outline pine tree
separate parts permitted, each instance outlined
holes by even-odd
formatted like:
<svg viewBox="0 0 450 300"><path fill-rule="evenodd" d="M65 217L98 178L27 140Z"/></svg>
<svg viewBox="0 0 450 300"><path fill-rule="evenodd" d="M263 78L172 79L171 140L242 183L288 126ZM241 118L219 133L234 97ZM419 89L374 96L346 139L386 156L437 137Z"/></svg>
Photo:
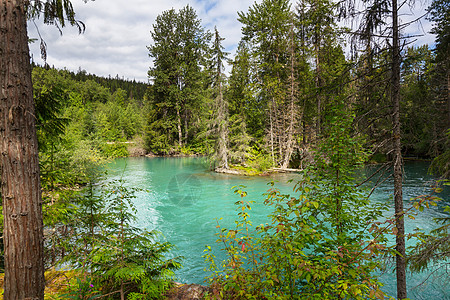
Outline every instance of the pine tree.
<svg viewBox="0 0 450 300"><path fill-rule="evenodd" d="M257 64L254 75L258 93L254 96L258 99L260 105L266 109L266 138L273 165L280 165L286 158L286 151L289 158L292 145L287 146L289 140L293 140L294 130L288 129L290 123L283 116L294 116L289 113L289 109L294 107L290 105L288 92L289 86L290 66L290 46L292 23L292 13L289 1L281 0L267 0L259 4L255 3L247 13L240 12L238 20L243 24L243 40L247 42L250 47L251 53Z"/></svg>
<svg viewBox="0 0 450 300"><path fill-rule="evenodd" d="M229 133L228 130L229 126L228 115L228 104L224 96L224 85L223 62L226 58L227 53L223 51L223 47L221 43L225 38L220 37L218 30L215 28L212 52L212 67L213 81L212 86L215 98L215 106L217 114L214 120L217 126L217 138L215 156L216 156L219 168L229 169L228 160L228 137Z"/></svg>
<svg viewBox="0 0 450 300"><path fill-rule="evenodd" d="M225 95L229 105L229 156L233 163L244 164L249 151L252 138L259 138L263 120L262 115L264 113L258 105L255 105L253 94L251 74L252 62L249 50L245 42L241 41L239 44L236 55L232 63L232 68L228 83L228 87Z"/></svg>
<svg viewBox="0 0 450 300"><path fill-rule="evenodd" d="M0 36L0 85L1 89L0 100L0 126L1 138L0 143L1 163L1 189L4 219L5 273L4 295L5 299L43 299L45 283L44 278L42 202L39 168L38 148L35 124L35 114L31 76L31 68L29 55L26 18L44 17L44 24L55 24L62 28L67 24L78 26L81 32L85 26L76 21L72 5L69 0L55 2L43 1L37 1L7 0L0 3L0 25L2 32ZM45 43L41 42L42 57L46 57Z"/></svg>
<svg viewBox="0 0 450 300"><path fill-rule="evenodd" d="M203 74L202 69L205 64L205 57L208 50L208 44L211 36L209 32L205 32L193 8L188 5L178 12L173 9L164 12L158 16L152 30L153 45L148 47L150 56L154 58L154 66L149 69L149 76L153 81L153 90L155 94L153 98L152 110L149 122L148 139L150 148L167 152L175 140L180 148L190 141L190 132L194 117L201 111L201 102L203 90Z"/></svg>

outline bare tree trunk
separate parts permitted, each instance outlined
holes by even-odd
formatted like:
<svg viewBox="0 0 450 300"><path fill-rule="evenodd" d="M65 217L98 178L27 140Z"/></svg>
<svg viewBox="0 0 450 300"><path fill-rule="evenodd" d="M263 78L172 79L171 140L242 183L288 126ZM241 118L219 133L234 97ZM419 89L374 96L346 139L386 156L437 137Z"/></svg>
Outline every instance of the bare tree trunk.
<svg viewBox="0 0 450 300"><path fill-rule="evenodd" d="M290 97L289 108L289 126L287 132L287 138L285 155L283 161L282 168L285 169L289 166L289 163L293 152L294 146L294 136L295 132L294 132L296 120L295 116L296 116L295 102L296 98L295 69L295 50L294 35L293 26L291 26L290 39L290 58L291 62L290 67L290 92L289 99Z"/></svg>
<svg viewBox="0 0 450 300"><path fill-rule="evenodd" d="M188 115L187 110L185 110L184 115L184 129L185 131L184 136L184 140L186 144L188 141L188 135L189 131L188 124Z"/></svg>
<svg viewBox="0 0 450 300"><path fill-rule="evenodd" d="M177 121L178 137L178 141L179 147L182 147L182 135L181 118L179 108L177 108Z"/></svg>
<svg viewBox="0 0 450 300"><path fill-rule="evenodd" d="M316 79L317 99L317 113L316 130L316 134L318 137L321 133L321 109L322 111L321 105L322 107L321 91L319 90L320 86L320 63L319 58L317 52L316 61L316 73L317 71Z"/></svg>
<svg viewBox="0 0 450 300"><path fill-rule="evenodd" d="M38 149L35 125L35 114L32 90L31 71L28 44L25 1L17 0L2 0L0 6L0 133L1 191L3 199L4 228L5 268L4 299L44 299L43 232L41 188L40 182L38 156Z"/></svg>
<svg viewBox="0 0 450 300"><path fill-rule="evenodd" d="M316 133L317 137L320 136L321 132L321 120L322 100L322 95L320 89L322 84L321 79L321 73L320 56L319 58L320 52L320 37L322 33L320 32L319 31L318 24L315 29L315 39L314 46L315 52L316 74L315 82L316 86L317 94L317 114L316 129ZM317 10L318 10L318 5L317 1L313 4L315 5Z"/></svg>
<svg viewBox="0 0 450 300"><path fill-rule="evenodd" d="M270 131L270 140L271 150L272 164L275 166L274 141L274 134L272 112L273 107L270 107L269 109L269 113Z"/></svg>
<svg viewBox="0 0 450 300"><path fill-rule="evenodd" d="M228 163L228 158L227 139L228 135L227 114L227 109L226 104L223 97L222 86L221 82L219 82L219 89L218 100L219 108L218 106L219 137L218 154L219 158L219 162L223 168L227 169L229 168ZM219 72L219 79L221 75Z"/></svg>
<svg viewBox="0 0 450 300"><path fill-rule="evenodd" d="M448 68L447 71L447 100L448 118L447 120L448 124L448 128L450 128L450 71ZM450 59L449 57L448 59Z"/></svg>
<svg viewBox="0 0 450 300"><path fill-rule="evenodd" d="M397 299L403 299L407 298L406 281L406 260L404 218L403 200L402 191L402 171L403 165L401 149L400 106L400 50L398 18L398 11L397 0L392 0L393 35L392 64L392 90L391 94L393 109L393 130L394 152L394 192L395 212L397 233L396 238L396 249L398 253L396 256Z"/></svg>

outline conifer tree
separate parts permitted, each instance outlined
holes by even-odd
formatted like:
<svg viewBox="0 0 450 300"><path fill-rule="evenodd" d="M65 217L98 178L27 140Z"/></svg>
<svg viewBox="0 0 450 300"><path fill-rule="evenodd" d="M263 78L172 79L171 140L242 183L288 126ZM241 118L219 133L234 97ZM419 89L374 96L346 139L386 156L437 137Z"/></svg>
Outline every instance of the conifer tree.
<svg viewBox="0 0 450 300"><path fill-rule="evenodd" d="M287 147L291 150L292 146L286 147L293 138L294 131L288 129L289 124L283 116L289 115L290 103L287 91L289 86L290 40L292 17L291 7L289 1L281 0L265 0L261 4L255 3L246 13L240 12L238 20L243 24L243 40L249 44L252 55L257 64L254 76L256 81L258 94L254 96L258 99L260 105L266 109L266 139L273 165L280 165L286 157Z"/></svg>
<svg viewBox="0 0 450 300"><path fill-rule="evenodd" d="M323 109L326 105L326 99L328 96L324 93L324 89L329 83L329 79L326 78L329 71L327 66L334 63L329 61L330 53L336 45L337 37L337 29L335 12L336 8L336 4L331 1L325 0L303 0L298 3L299 24L303 31L303 35L307 48L309 48L309 55L314 62L314 76L316 108L316 121L315 123L316 135L320 135L322 130Z"/></svg>
<svg viewBox="0 0 450 300"><path fill-rule="evenodd" d="M253 85L251 77L252 62L248 47L245 42L241 41L238 46L235 58L231 63L232 67L231 73L228 82L228 87L226 91L226 96L229 106L229 155L231 160L236 163L245 164L246 157L250 148L250 143L253 138L261 136L259 131L262 126L262 112L260 107L255 104L252 87Z"/></svg>
<svg viewBox="0 0 450 300"><path fill-rule="evenodd" d="M223 47L221 43L225 38L220 37L219 32L215 26L213 47L212 50L212 61L213 87L215 99L215 106L217 110L217 115L214 119L217 126L217 133L218 133L216 145L216 151L215 156L217 157L218 167L228 169L228 126L228 104L224 96L224 85L223 62L226 58L227 53L223 51Z"/></svg>
<svg viewBox="0 0 450 300"><path fill-rule="evenodd" d="M391 143L392 163L393 166L392 175L394 179L394 202L396 234L396 266L397 288L397 299L404 299L407 297L406 282L406 260L405 237L403 200L402 177L403 179L403 164L401 134L400 105L400 96L401 78L400 67L402 58L400 48L400 27L398 11L399 7L397 0L391 0L387 1L367 1L363 3L366 5L366 14L358 33L369 40L372 40L378 35L374 33L378 31L389 37L390 42L385 45L386 41L380 41L378 47L389 54L388 67L389 74L387 83L389 88L387 91L390 97L391 117L391 135L390 139ZM392 23L387 25L385 21L386 17L390 17Z"/></svg>
<svg viewBox="0 0 450 300"><path fill-rule="evenodd" d="M39 172L38 149L35 125L35 118L31 78L31 68L29 55L26 18L36 18L43 15L45 24L55 24L60 28L68 24L79 27L80 32L84 30L84 25L76 20L72 5L69 0L57 1L39 1L7 0L0 3L0 25L2 32L0 39L0 70L0 84L1 140L0 144L1 160L2 195L5 230L4 231L5 259L5 289L4 298L9 299L43 299L44 292L43 236L41 187ZM41 52L44 59L46 55L45 43L41 42Z"/></svg>
<svg viewBox="0 0 450 300"><path fill-rule="evenodd" d="M149 133L148 138L151 148L167 152L176 139L179 148L190 141L190 132L194 117L201 111L203 86L203 74L202 70L205 63L205 57L208 50L208 44L211 37L210 33L205 31L193 8L188 5L177 12L173 9L164 12L158 16L152 32L153 44L148 47L150 56L154 59L154 66L149 69L149 77L153 80L154 100L151 116L149 122Z"/></svg>

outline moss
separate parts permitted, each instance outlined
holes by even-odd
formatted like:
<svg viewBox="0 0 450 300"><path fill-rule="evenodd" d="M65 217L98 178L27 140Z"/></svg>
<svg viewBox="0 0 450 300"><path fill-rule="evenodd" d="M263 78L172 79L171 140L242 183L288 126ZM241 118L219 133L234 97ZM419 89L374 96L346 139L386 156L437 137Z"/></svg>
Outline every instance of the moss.
<svg viewBox="0 0 450 300"><path fill-rule="evenodd" d="M79 275L79 272L73 270L71 271L59 271L52 269L45 272L45 277L46 285L44 295L44 299L59 299L60 295L67 293L71 282ZM0 295L3 295L4 289L3 290L4 277L4 273L0 273Z"/></svg>
<svg viewBox="0 0 450 300"><path fill-rule="evenodd" d="M237 166L231 166L229 167L233 170L236 170L243 175L250 176L261 175L263 172L257 169L240 165L235 165Z"/></svg>

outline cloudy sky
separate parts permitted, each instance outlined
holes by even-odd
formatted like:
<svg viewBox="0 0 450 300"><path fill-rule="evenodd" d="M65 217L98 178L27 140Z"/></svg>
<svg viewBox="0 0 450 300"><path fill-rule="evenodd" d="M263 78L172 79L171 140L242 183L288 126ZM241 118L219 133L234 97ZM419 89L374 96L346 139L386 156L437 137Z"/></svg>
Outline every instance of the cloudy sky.
<svg viewBox="0 0 450 300"><path fill-rule="evenodd" d="M150 32L157 16L162 12L172 8L179 9L189 4L195 9L205 28L211 30L216 26L221 34L225 39L223 45L232 57L234 53L241 36L241 25L237 20L237 12L242 11L246 12L255 0L107 0L96 0L85 3L81 0L72 0L76 15L86 26L86 32L79 36L77 28L65 27L61 36L57 27L44 25L38 20L34 23L30 22L28 28L30 38L38 38L37 27L40 34L47 44L47 63L58 68L65 68L75 71L82 69L90 73L102 76L118 76L128 79L147 82L147 72L152 62L148 54L147 46L152 43ZM402 18L407 21L425 12L426 4L419 4L414 12L405 9ZM420 25L412 25L408 31L414 34L422 34L429 31L430 23L425 22ZM30 50L35 62L43 64L40 57L39 42L30 45ZM434 38L427 34L419 39L417 44L432 43Z"/></svg>

